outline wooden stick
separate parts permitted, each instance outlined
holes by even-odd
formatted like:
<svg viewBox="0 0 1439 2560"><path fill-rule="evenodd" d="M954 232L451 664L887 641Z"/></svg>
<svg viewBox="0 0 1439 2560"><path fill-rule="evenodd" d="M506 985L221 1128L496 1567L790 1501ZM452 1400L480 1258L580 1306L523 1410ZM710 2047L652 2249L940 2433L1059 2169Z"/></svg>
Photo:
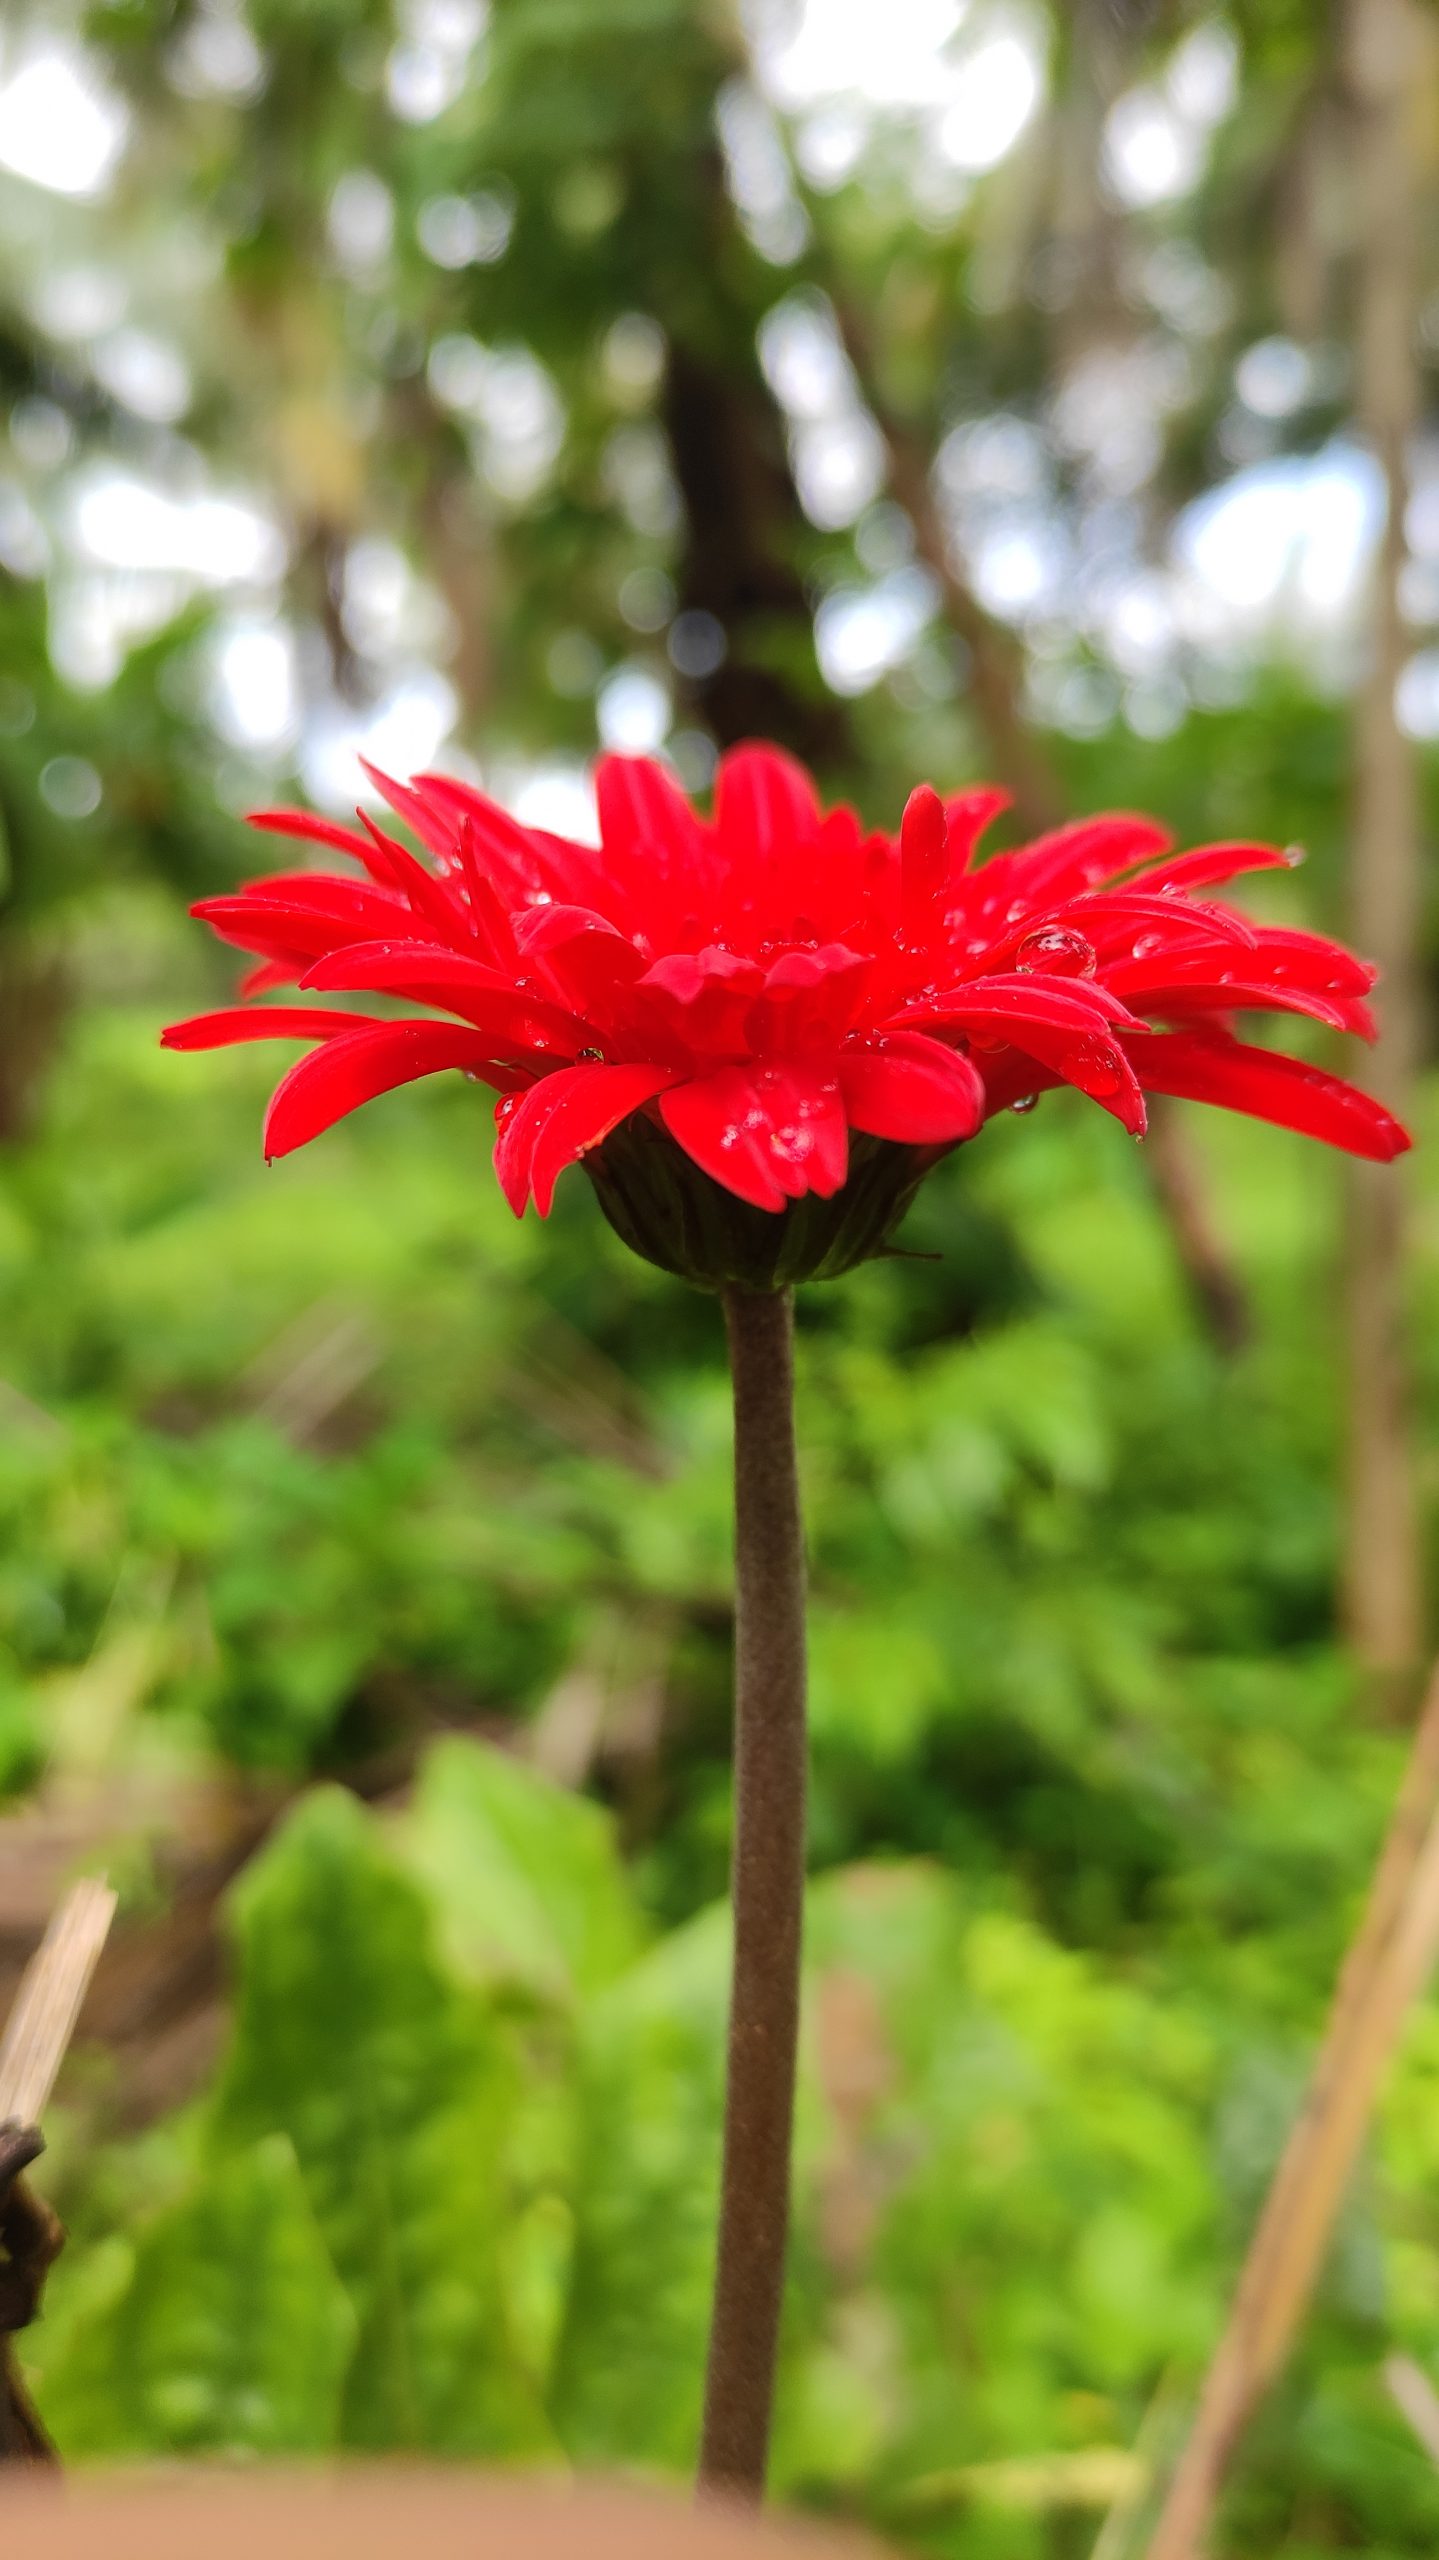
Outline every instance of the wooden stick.
<svg viewBox="0 0 1439 2560"><path fill-rule="evenodd" d="M1147 2560L1194 2560L1203 2551L1228 2462L1253 2409L1281 2371L1321 2268L1340 2206L1409 2008L1439 1955L1439 1671L1437 1666L1428 1688L1406 1774L1375 1872L1366 1909L1342 1968L1305 2106L1289 2137L1250 2245L1226 2327L1204 2382L1195 2423L1173 2474Z"/></svg>
<svg viewBox="0 0 1439 2560"><path fill-rule="evenodd" d="M1386 2358L1382 2369L1384 2381L1394 2401L1433 2464L1439 2469L1439 2396L1428 2376L1414 2358L1402 2353L1395 2353Z"/></svg>
<svg viewBox="0 0 1439 2560"><path fill-rule="evenodd" d="M102 1877L77 1881L56 1913L24 1977L0 2046L0 2124L38 2125L48 2102L113 1918L117 1897Z"/></svg>
<svg viewBox="0 0 1439 2560"><path fill-rule="evenodd" d="M54 2469L59 2459L27 2392L10 2340L37 2316L48 2270L63 2243L63 2229L47 2203L30 2189L23 2174L45 2147L37 2124L50 2096L114 1915L116 1897L102 1878L77 1882L56 1913L25 1974L0 2049L0 2466Z"/></svg>

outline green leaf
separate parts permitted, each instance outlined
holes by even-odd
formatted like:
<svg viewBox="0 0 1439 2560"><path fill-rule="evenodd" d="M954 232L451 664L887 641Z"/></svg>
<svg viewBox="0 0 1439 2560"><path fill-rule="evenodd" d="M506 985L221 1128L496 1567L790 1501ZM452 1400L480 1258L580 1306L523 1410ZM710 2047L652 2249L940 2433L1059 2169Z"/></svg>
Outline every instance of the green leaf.
<svg viewBox="0 0 1439 2560"><path fill-rule="evenodd" d="M95 2252L61 2351L40 2360L46 2421L69 2456L141 2452L289 2454L324 2451L336 2442L343 2377L355 2337L355 2318L315 2225L290 2143L278 2135L210 2168L196 2191L155 2218L131 2252L112 2242Z"/></svg>
<svg viewBox="0 0 1439 2560"><path fill-rule="evenodd" d="M317 2220L359 2318L359 2343L344 2397L342 2440L357 2447L495 2454L541 2449L550 2440L506 2327L498 2245L510 2211L501 2168L514 2097L514 2062L505 2031L489 2011L450 1982L434 1955L429 1914L417 1887L396 1868L374 1819L337 1788L307 1797L244 1877L232 1903L239 1962L235 2041L219 2090L210 2138L221 2151L275 2130L291 2138Z"/></svg>
<svg viewBox="0 0 1439 2560"><path fill-rule="evenodd" d="M508 1975L551 1997L595 1992L631 1963L641 1944L640 1920L616 1852L611 1823L601 1809L536 1775L513 1757L458 1736L435 1745L424 1763L411 1809L397 1831L403 1855L434 1896L446 1950L464 1973L483 1979Z"/></svg>
<svg viewBox="0 0 1439 2560"><path fill-rule="evenodd" d="M681 2469L691 2461L697 2437L713 2264L729 1957L728 1913L719 1907L668 1939L591 2007L582 2026L575 2243L568 2314L552 2384L555 2421L567 2450L577 2462L640 2462Z"/></svg>

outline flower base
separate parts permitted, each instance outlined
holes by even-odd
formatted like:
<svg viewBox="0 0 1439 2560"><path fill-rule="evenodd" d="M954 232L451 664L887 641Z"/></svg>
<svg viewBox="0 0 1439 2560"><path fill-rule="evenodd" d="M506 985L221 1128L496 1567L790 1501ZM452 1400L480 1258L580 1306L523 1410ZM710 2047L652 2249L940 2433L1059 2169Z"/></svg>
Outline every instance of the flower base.
<svg viewBox="0 0 1439 2560"><path fill-rule="evenodd" d="M849 1177L840 1191L826 1200L811 1193L777 1211L758 1209L736 1198L698 1168L653 1120L637 1114L582 1160L606 1218L625 1244L651 1263L702 1288L776 1292L803 1281L833 1279L883 1252L923 1179L948 1147L912 1147L853 1133Z"/></svg>

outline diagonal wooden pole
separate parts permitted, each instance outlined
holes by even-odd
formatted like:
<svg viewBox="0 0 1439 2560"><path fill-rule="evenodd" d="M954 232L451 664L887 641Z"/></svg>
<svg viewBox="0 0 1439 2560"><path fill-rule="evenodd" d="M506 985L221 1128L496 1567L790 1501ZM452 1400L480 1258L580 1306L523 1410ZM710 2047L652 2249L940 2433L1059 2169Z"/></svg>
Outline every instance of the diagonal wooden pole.
<svg viewBox="0 0 1439 2560"><path fill-rule="evenodd" d="M77 1882L56 1914L28 1968L0 2046L0 2463L52 2467L57 2457L26 2392L11 2351L10 2337L37 2317L46 2274L63 2243L63 2231L51 2210L28 2186L24 2174L45 2147L37 2125L50 2097L114 1914L117 1896L101 1878Z"/></svg>
<svg viewBox="0 0 1439 2560"><path fill-rule="evenodd" d="M1426 1693L1409 1762L1358 1931L1345 1958L1307 2098L1281 2158L1243 2267L1228 2321L1205 2378L1196 2420L1176 2466L1148 2552L1148 2560L1195 2560L1204 2550L1228 2464L1251 2414L1284 2366L1324 2260L1333 2227L1408 2012L1439 1956L1439 1669L1437 1665Z"/></svg>

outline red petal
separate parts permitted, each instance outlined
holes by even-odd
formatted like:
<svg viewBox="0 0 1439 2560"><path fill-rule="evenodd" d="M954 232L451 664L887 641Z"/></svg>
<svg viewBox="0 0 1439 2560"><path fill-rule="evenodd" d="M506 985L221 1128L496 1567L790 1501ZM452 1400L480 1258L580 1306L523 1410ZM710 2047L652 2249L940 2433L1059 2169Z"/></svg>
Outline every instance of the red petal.
<svg viewBox="0 0 1439 2560"><path fill-rule="evenodd" d="M813 783L801 764L778 749L757 743L735 748L719 759L714 813L721 850L728 862L763 860L808 842L818 829L819 813Z"/></svg>
<svg viewBox="0 0 1439 2560"><path fill-rule="evenodd" d="M948 876L947 826L944 805L931 786L918 785L906 803L900 827L900 855L902 911L907 920L915 920L926 912Z"/></svg>
<svg viewBox="0 0 1439 2560"><path fill-rule="evenodd" d="M606 858L637 868L651 881L693 869L704 845L704 831L672 777L661 765L649 759L612 755L601 758L594 774L602 841Z"/></svg>
<svg viewBox="0 0 1439 2560"><path fill-rule="evenodd" d="M1164 894L1223 884L1237 876L1263 870L1295 867L1300 857L1295 850L1282 850L1256 843L1234 841L1200 847L1186 854L1166 858L1135 873L1130 886L1152 888Z"/></svg>
<svg viewBox="0 0 1439 2560"><path fill-rule="evenodd" d="M397 781L362 757L358 761L372 785L395 813L402 817L430 852L447 857L454 851L456 830L454 821L434 808L431 796ZM363 824L369 823L361 812Z"/></svg>
<svg viewBox="0 0 1439 2560"><path fill-rule="evenodd" d="M240 1006L216 1010L167 1027L161 1034L161 1047L178 1051L199 1051L273 1038L299 1037L324 1040L349 1032L376 1027L375 1017L317 1007Z"/></svg>
<svg viewBox="0 0 1439 2560"><path fill-rule="evenodd" d="M1013 891L1027 898L1051 900L1093 889L1097 884L1120 875L1147 855L1163 851L1171 841L1168 830L1146 817L1124 813L1108 813L1092 819L1072 823L1039 838L1002 859L1013 863Z"/></svg>
<svg viewBox="0 0 1439 2560"><path fill-rule="evenodd" d="M1102 1027L1079 1030L1032 1021L1012 1024L1005 1033L1007 1051L1000 1054L1000 1071L992 1077L987 1059L983 1065L991 1110L996 1107L995 1094L1014 1099L1009 1087L1015 1080L1003 1072L1009 1048L1037 1061L1061 1082L1069 1083L1112 1113L1131 1134L1142 1135L1147 1125L1142 1093L1125 1051L1131 1042L1127 1034L1124 1047ZM1044 1078L1025 1076L1018 1081L1020 1094L1043 1089Z"/></svg>
<svg viewBox="0 0 1439 2560"><path fill-rule="evenodd" d="M892 1018L895 1026L925 1029L941 1023L996 1029L1005 1039L1016 1035L1015 1026L1025 1021L1078 1030L1101 1029L1110 1021L1137 1029L1146 1028L1102 983L1057 978L1039 971L1004 973L979 978L934 997L900 1009Z"/></svg>
<svg viewBox="0 0 1439 2560"><path fill-rule="evenodd" d="M362 821L373 846L377 860L387 865L394 884L412 914L423 921L449 945L464 947L472 941L474 929L468 909L447 885L429 872L413 853L361 812Z"/></svg>
<svg viewBox="0 0 1439 2560"><path fill-rule="evenodd" d="M772 1063L762 1067L731 1066L677 1087L660 1100L661 1117L679 1144L718 1183L754 1206L776 1211L808 1190L827 1198L842 1186L848 1170L847 1128L837 1080L789 1063Z"/></svg>
<svg viewBox="0 0 1439 2560"><path fill-rule="evenodd" d="M490 1058L484 1036L458 1025L413 1021L379 1025L327 1042L300 1061L281 1082L270 1102L262 1141L267 1161L300 1147L368 1099L421 1077L448 1068L461 1068L489 1081Z"/></svg>
<svg viewBox="0 0 1439 2560"><path fill-rule="evenodd" d="M619 1123L664 1089L678 1071L645 1064L616 1065L586 1064L560 1070L531 1087L511 1109L497 1141L494 1166L504 1195L518 1217L532 1194L540 1217L548 1216L558 1175L571 1163L604 1140Z"/></svg>
<svg viewBox="0 0 1439 2560"><path fill-rule="evenodd" d="M263 960L243 974L238 984L237 992L243 998L249 998L295 983L304 966L302 962Z"/></svg>
<svg viewBox="0 0 1439 2560"><path fill-rule="evenodd" d="M1255 940L1266 974L1281 982L1336 997L1363 996L1375 986L1378 969L1328 937L1301 930L1260 927Z"/></svg>
<svg viewBox="0 0 1439 2560"><path fill-rule="evenodd" d="M1146 1015L1182 1019L1188 1015L1267 1010L1293 1013L1320 1021L1330 1027L1372 1041L1377 1035L1378 1024L1368 1006L1355 997L1337 1001L1302 988L1230 979L1188 983L1177 975L1173 982L1128 990Z"/></svg>
<svg viewBox="0 0 1439 2560"><path fill-rule="evenodd" d="M504 1044L548 1052L584 1045L587 1025L563 1008L517 990L487 965L439 945L391 940L355 945L323 957L305 972L301 985L318 992L388 992L410 1002L429 1003L458 1014Z"/></svg>
<svg viewBox="0 0 1439 2560"><path fill-rule="evenodd" d="M419 937L393 936L357 943L321 956L306 973L302 984L323 991L369 990L395 992L411 981L422 978L475 993L514 992L512 983L482 961Z"/></svg>
<svg viewBox="0 0 1439 2560"><path fill-rule="evenodd" d="M985 1090L975 1066L967 1057L919 1033L897 1032L872 1049L847 1049L840 1058L840 1090L850 1126L878 1137L914 1144L947 1143L972 1136L984 1116Z"/></svg>
<svg viewBox="0 0 1439 2560"><path fill-rule="evenodd" d="M335 893L322 900L308 896L303 903L244 892L197 901L190 913L209 923L221 941L274 960L310 960L340 943L353 942L395 931L405 912L394 902L360 884L335 881L326 885Z"/></svg>
<svg viewBox="0 0 1439 2560"><path fill-rule="evenodd" d="M944 803L951 871L962 873L968 869L980 839L993 818L1012 804L1012 794L1000 788L983 787L949 797Z"/></svg>
<svg viewBox="0 0 1439 2560"><path fill-rule="evenodd" d="M744 1049L746 1017L765 980L760 965L713 945L692 954L673 954L657 962L638 979L635 992L645 1008L640 1017L701 1059Z"/></svg>
<svg viewBox="0 0 1439 2560"><path fill-rule="evenodd" d="M382 910L398 921L407 914L405 902L390 886L356 880L352 876L313 871L293 871L255 877L247 881L239 895L301 907L315 912L348 918L358 914L372 914Z"/></svg>
<svg viewBox="0 0 1439 2560"><path fill-rule="evenodd" d="M1177 1033L1126 1039L1126 1048L1146 1090L1215 1104L1306 1134L1353 1154L1377 1161L1390 1161L1413 1143L1401 1124L1372 1096L1320 1069L1286 1055L1213 1034Z"/></svg>
<svg viewBox="0 0 1439 2560"><path fill-rule="evenodd" d="M427 773L415 778L412 789L437 818L453 820L457 854L464 860L459 831L468 820L475 848L489 870L505 882L510 901L517 904L542 889L557 897L583 901L593 897L603 884L603 862L596 850L524 826L501 807L468 784L444 775Z"/></svg>
<svg viewBox="0 0 1439 2560"><path fill-rule="evenodd" d="M353 829L300 809L279 808L249 812L246 822L257 830L277 833L301 840L317 842L350 855L369 869L372 852L366 840Z"/></svg>
<svg viewBox="0 0 1439 2560"><path fill-rule="evenodd" d="M782 955L767 970L762 993L753 1004L747 1027L750 1046L763 1057L775 1053L791 1056L834 1050L857 1017L873 967L871 960L840 943L831 943L814 950L796 950Z"/></svg>

